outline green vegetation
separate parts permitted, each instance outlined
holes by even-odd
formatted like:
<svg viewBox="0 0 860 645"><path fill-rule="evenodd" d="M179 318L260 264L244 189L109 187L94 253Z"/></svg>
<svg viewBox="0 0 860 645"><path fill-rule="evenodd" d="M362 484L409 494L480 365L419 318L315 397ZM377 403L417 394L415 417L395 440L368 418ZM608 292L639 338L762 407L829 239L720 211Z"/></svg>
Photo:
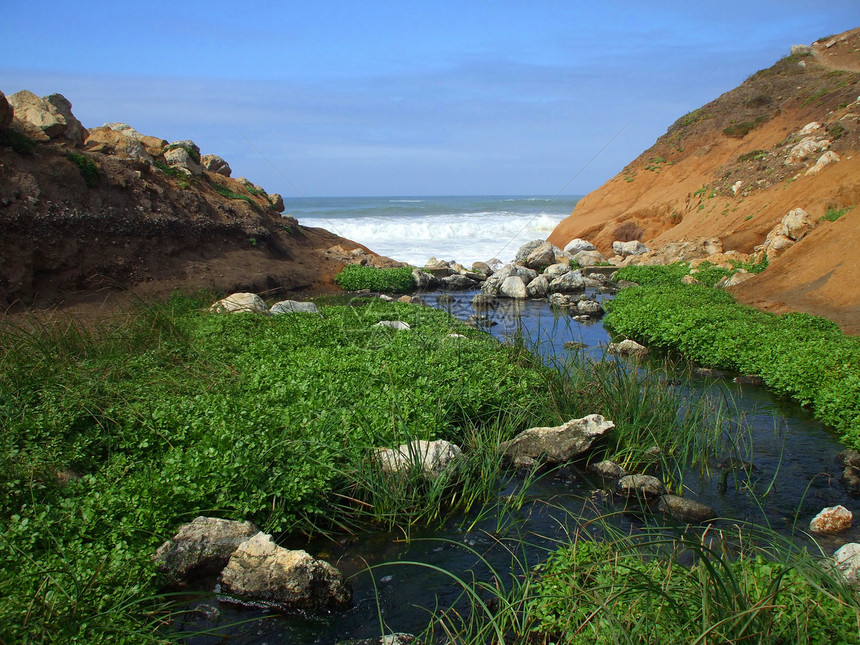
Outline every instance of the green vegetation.
<svg viewBox="0 0 860 645"><path fill-rule="evenodd" d="M803 102L803 106L807 106L819 100L829 93L830 89L826 87L822 87L817 90L812 94Z"/></svg>
<svg viewBox="0 0 860 645"><path fill-rule="evenodd" d="M832 206L828 207L825 214L819 219L826 221L836 221L841 217L854 208L853 204L852 206L848 206L838 209Z"/></svg>
<svg viewBox="0 0 860 645"><path fill-rule="evenodd" d="M237 193L222 185L210 180L210 185L215 192L228 199L235 200L241 200L246 202L255 210L259 210L258 204L249 196Z"/></svg>
<svg viewBox="0 0 860 645"><path fill-rule="evenodd" d="M837 122L836 123L830 124L825 127L828 133L834 141L839 139L844 136L847 131L845 127L841 123Z"/></svg>
<svg viewBox="0 0 860 645"><path fill-rule="evenodd" d="M673 540L652 535L618 540L612 544L592 542L585 535L553 554L538 570L525 602L532 642L577 644L654 643L848 643L857 637L856 624L860 608L849 590L833 583L819 565L805 552L788 556L747 545L737 554L730 552L725 543L707 541L691 535ZM681 558L693 562L692 566L681 564Z"/></svg>
<svg viewBox="0 0 860 645"><path fill-rule="evenodd" d="M98 185L99 178L100 174L97 166L91 158L81 153L70 152L65 155L67 159L77 166L88 187L92 188Z"/></svg>
<svg viewBox="0 0 860 645"><path fill-rule="evenodd" d="M678 281L685 270L682 264L667 267L629 267L620 271L618 277L637 282L642 286L622 291L611 304L604 324L615 332L654 346L677 350L699 364L761 376L768 387L805 405L811 405L818 418L838 431L845 441L860 448L860 340L844 335L835 323L799 312L777 316L737 304L728 293L699 285L681 285ZM700 271L695 276L707 285L718 273L704 274Z"/></svg>
<svg viewBox="0 0 860 645"><path fill-rule="evenodd" d="M32 139L10 127L5 129L0 129L0 147L11 147L14 152L23 155L28 155L32 153L35 147L35 143Z"/></svg>
<svg viewBox="0 0 860 645"><path fill-rule="evenodd" d="M702 195L708 191L709 187L706 185L696 190L693 194L694 198Z"/></svg>
<svg viewBox="0 0 860 645"><path fill-rule="evenodd" d="M178 187L183 190L187 189L191 185L192 177L178 168L170 166L162 161L155 160L153 165L159 170L167 176L175 179Z"/></svg>
<svg viewBox="0 0 860 645"><path fill-rule="evenodd" d="M737 160L738 162L755 161L763 159L767 157L769 151L765 150L757 149L743 154L739 156Z"/></svg>
<svg viewBox="0 0 860 645"><path fill-rule="evenodd" d="M358 265L348 265L334 278L338 285L346 291L356 291L364 289L389 293L409 293L415 289L411 267L380 268Z"/></svg>
<svg viewBox="0 0 860 645"><path fill-rule="evenodd" d="M661 164L666 163L666 159L661 156L658 156L649 158L649 162L644 168L647 170L659 173L661 168Z"/></svg>
<svg viewBox="0 0 860 645"><path fill-rule="evenodd" d="M745 121L731 124L723 129L723 133L728 136L738 138L743 138L751 131L763 123L769 120L768 115L760 115L752 121Z"/></svg>
<svg viewBox="0 0 860 645"><path fill-rule="evenodd" d="M256 187L250 184L246 184L246 189L249 194L253 196L266 197L268 196L265 190Z"/></svg>
<svg viewBox="0 0 860 645"><path fill-rule="evenodd" d="M707 119L712 118L712 115L703 109L702 108L698 108L681 117L676 123L677 126L681 128L685 128Z"/></svg>

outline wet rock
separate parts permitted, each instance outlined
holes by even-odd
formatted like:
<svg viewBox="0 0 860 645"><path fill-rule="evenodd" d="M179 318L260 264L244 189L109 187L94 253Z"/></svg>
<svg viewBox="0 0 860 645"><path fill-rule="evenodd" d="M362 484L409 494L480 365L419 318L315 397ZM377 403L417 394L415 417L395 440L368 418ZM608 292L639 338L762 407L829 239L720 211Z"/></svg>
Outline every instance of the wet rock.
<svg viewBox="0 0 860 645"><path fill-rule="evenodd" d="M654 476L641 474L623 476L616 484L616 491L621 495L628 498L634 497L646 499L655 499L667 494L667 490L664 484Z"/></svg>
<svg viewBox="0 0 860 645"><path fill-rule="evenodd" d="M843 469L840 479L849 495L853 497L860 497L860 469L847 464Z"/></svg>
<svg viewBox="0 0 860 645"><path fill-rule="evenodd" d="M814 533L823 534L832 534L840 532L850 528L853 520L853 513L842 505L825 508L816 515L810 522L810 531Z"/></svg>
<svg viewBox="0 0 860 645"><path fill-rule="evenodd" d="M565 463L586 452L596 440L615 428L614 423L597 414L593 414L579 419L573 419L559 426L531 428L522 432L513 439L502 443L499 448L504 458L516 467L528 467L536 463Z"/></svg>
<svg viewBox="0 0 860 645"><path fill-rule="evenodd" d="M272 306L269 311L270 314L275 315L290 313L304 313L319 314L320 310L316 304L308 302L289 300L283 300L285 301L280 301Z"/></svg>
<svg viewBox="0 0 860 645"><path fill-rule="evenodd" d="M838 549L834 554L834 559L838 574L849 584L855 587L860 587L860 544L856 543L847 543Z"/></svg>
<svg viewBox="0 0 860 645"><path fill-rule="evenodd" d="M587 346L586 344L581 342L575 341L568 341L563 343L563 347L568 350L578 350L586 348Z"/></svg>
<svg viewBox="0 0 860 645"><path fill-rule="evenodd" d="M549 290L549 281L545 275L539 275L527 285L527 291L528 297L533 298L540 298L546 296Z"/></svg>
<svg viewBox="0 0 860 645"><path fill-rule="evenodd" d="M567 273L573 270L571 267L570 262L564 262L551 265L544 270L543 275L550 281Z"/></svg>
<svg viewBox="0 0 860 645"><path fill-rule="evenodd" d="M553 279L550 283L550 291L553 293L571 293L583 291L585 288L585 281L580 271L573 270Z"/></svg>
<svg viewBox="0 0 860 645"><path fill-rule="evenodd" d="M462 452L459 446L444 440L429 441L421 440L414 440L395 449L380 448L375 451L374 458L380 465L383 471L390 474L407 474L419 468L423 477L429 481L434 481L443 475L451 475L457 472Z"/></svg>
<svg viewBox="0 0 860 645"><path fill-rule="evenodd" d="M374 327L388 328L396 330L407 330L411 329L410 325L406 322L400 321L383 320L376 323Z"/></svg>
<svg viewBox="0 0 860 645"><path fill-rule="evenodd" d="M576 305L576 300L569 295L560 293L552 293L549 299L550 303L552 306L567 308Z"/></svg>
<svg viewBox="0 0 860 645"><path fill-rule="evenodd" d="M229 165L221 156L211 155L202 155L200 158L201 165L206 171L218 174L227 177L231 176L232 171ZM281 198L281 208L277 212L283 212L283 201Z"/></svg>
<svg viewBox="0 0 860 645"><path fill-rule="evenodd" d="M725 379L728 375L723 371L716 369L712 368L700 367L695 367L691 370L693 374L704 378L721 379Z"/></svg>
<svg viewBox="0 0 860 645"><path fill-rule="evenodd" d="M607 348L608 353L626 357L634 357L639 358L647 356L649 352L648 348L641 345L630 339L627 339L618 343L611 343Z"/></svg>
<svg viewBox="0 0 860 645"><path fill-rule="evenodd" d="M490 276L493 272L489 264L482 262L474 262L471 268L472 272L476 273L480 275L485 279Z"/></svg>
<svg viewBox="0 0 860 645"><path fill-rule="evenodd" d="M498 296L519 299L524 299L528 297L528 293L525 282L518 276L509 276L499 285Z"/></svg>
<svg viewBox="0 0 860 645"><path fill-rule="evenodd" d="M524 260L524 264L529 268L541 271L556 262L556 253L561 251L549 242L544 242L528 253Z"/></svg>
<svg viewBox="0 0 860 645"><path fill-rule="evenodd" d="M444 307L452 304L457 301L453 296L444 293L436 296L435 300L438 305Z"/></svg>
<svg viewBox="0 0 860 645"><path fill-rule="evenodd" d="M242 542L259 532L258 528L249 522L241 522L201 516L191 522L180 526L177 534L162 544L157 550L153 558L157 563L160 571L167 573L168 579L172 584L184 584L192 579L216 574L224 568L231 556Z"/></svg>
<svg viewBox="0 0 860 645"><path fill-rule="evenodd" d="M758 386L762 386L764 383L763 379L759 376L753 375L739 375L732 379L734 383L745 385Z"/></svg>
<svg viewBox="0 0 860 645"><path fill-rule="evenodd" d="M494 308L499 306L499 299L495 296L482 293L477 293L472 299L472 305L478 308Z"/></svg>
<svg viewBox="0 0 860 645"><path fill-rule="evenodd" d="M593 251L597 248L590 242L580 238L576 238L565 244L564 251L574 255L579 252L584 251Z"/></svg>
<svg viewBox="0 0 860 645"><path fill-rule="evenodd" d="M469 277L459 274L454 274L449 276L444 277L439 280L441 288L453 291L459 291L472 289L476 287L477 285L476 281L469 278Z"/></svg>
<svg viewBox="0 0 860 645"><path fill-rule="evenodd" d="M256 294L244 292L231 294L231 295L215 303L210 307L210 311L220 313L268 313L269 309L265 302L261 297Z"/></svg>
<svg viewBox="0 0 860 645"><path fill-rule="evenodd" d="M693 500L670 494L661 495L657 504L657 510L662 513L673 518L677 521L690 524L696 524L708 521L714 519L717 515L715 510L709 506Z"/></svg>
<svg viewBox="0 0 860 645"><path fill-rule="evenodd" d="M478 329L495 326L499 324L485 315L473 314L468 317L465 321L465 324Z"/></svg>
<svg viewBox="0 0 860 645"><path fill-rule="evenodd" d="M275 544L269 535L260 532L243 542L233 554L221 574L220 583L223 592L235 595L242 599L260 602L277 609L300 609L317 610L343 608L351 602L351 590L338 570L324 561L315 559L303 550L287 550Z"/></svg>
<svg viewBox="0 0 860 645"><path fill-rule="evenodd" d="M491 295L499 295L501 286L508 277L519 277L525 286L537 277L538 273L533 270L523 266L509 264L502 267L495 272L485 282L481 289L483 293Z"/></svg>
<svg viewBox="0 0 860 645"><path fill-rule="evenodd" d="M600 303L592 300L581 300L575 305L579 314L588 315L592 317L599 317L603 315L604 311Z"/></svg>
<svg viewBox="0 0 860 645"><path fill-rule="evenodd" d="M628 475L628 471L614 461L606 460L588 465L587 471L591 474L599 477L605 480L617 480Z"/></svg>

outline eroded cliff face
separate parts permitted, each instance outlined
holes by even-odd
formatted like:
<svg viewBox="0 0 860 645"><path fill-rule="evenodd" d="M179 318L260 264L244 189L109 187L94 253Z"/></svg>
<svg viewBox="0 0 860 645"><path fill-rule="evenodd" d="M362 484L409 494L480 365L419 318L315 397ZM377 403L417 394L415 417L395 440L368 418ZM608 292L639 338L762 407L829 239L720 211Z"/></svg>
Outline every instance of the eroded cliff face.
<svg viewBox="0 0 860 645"><path fill-rule="evenodd" d="M835 221L821 220L825 214L860 204L860 28L803 47L714 101L680 118L655 144L622 170L617 176L581 200L572 214L560 223L548 239L562 248L573 238L588 239L609 256L615 240L639 240L655 250L670 242L717 237L725 250L752 253L790 210L802 207L816 223L815 229L779 256L773 256L767 270L731 290L739 300L772 311L798 310L828 316L850 333L860 333L860 271L855 247L860 240L860 208L850 209Z"/></svg>
<svg viewBox="0 0 860 645"><path fill-rule="evenodd" d="M61 95L40 98L25 91L5 98L0 94L0 281L0 306L4 309L101 303L129 290L138 298L163 297L177 290L209 289L219 292L250 291L257 293L312 293L334 288L333 278L345 264L361 260L383 266L395 264L360 245L323 230L304 227L288 215L282 215L283 200L246 180L231 178L229 166L218 157L202 155L192 141L168 143L155 137L141 135L125 124L111 124L87 131L71 114L71 104Z"/></svg>

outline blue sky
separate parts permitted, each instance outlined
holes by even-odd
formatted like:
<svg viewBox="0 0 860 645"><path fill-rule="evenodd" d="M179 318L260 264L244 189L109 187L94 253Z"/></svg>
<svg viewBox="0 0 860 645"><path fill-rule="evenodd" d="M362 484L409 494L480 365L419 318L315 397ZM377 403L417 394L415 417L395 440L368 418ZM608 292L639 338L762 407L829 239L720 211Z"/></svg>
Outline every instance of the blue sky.
<svg viewBox="0 0 860 645"><path fill-rule="evenodd" d="M6 5L0 27L0 90L7 94L26 88L40 95L62 92L86 127L123 120L142 132L170 140L192 138L205 153L220 154L235 172L283 196L308 195L583 194L599 186L652 143L676 118L718 96L788 53L789 46L860 26L860 1L630 2L407 2L226 2L218 0L203 2L39 2Z"/></svg>

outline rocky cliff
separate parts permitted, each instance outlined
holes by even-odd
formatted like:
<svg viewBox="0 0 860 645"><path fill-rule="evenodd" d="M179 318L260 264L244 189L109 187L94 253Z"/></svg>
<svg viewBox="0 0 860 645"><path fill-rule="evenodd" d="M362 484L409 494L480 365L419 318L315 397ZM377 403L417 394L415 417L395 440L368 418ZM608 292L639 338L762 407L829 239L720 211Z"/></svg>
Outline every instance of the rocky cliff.
<svg viewBox="0 0 860 645"><path fill-rule="evenodd" d="M192 140L169 142L139 133L121 122L87 130L73 115L70 101L58 94L40 97L24 90L7 97L0 95L0 307L11 308L103 302L126 290L143 297L161 297L175 290L212 289L219 292L250 291L266 293L318 291L333 287L333 276L348 262L362 261L384 266L392 263L359 245L323 230L303 227L292 217L283 214L283 199L242 178L235 179L227 162L214 155L202 155Z"/></svg>
<svg viewBox="0 0 860 645"><path fill-rule="evenodd" d="M850 333L860 333L860 273L855 246L860 238L860 176L860 28L819 40L809 46L793 46L789 56L749 77L741 86L677 120L656 143L625 167L621 173L581 200L572 214L560 223L548 239L562 248L576 237L592 241L604 254L611 255L613 242L638 240L654 251L646 261L661 262L660 250L678 249L678 242L687 242L689 248L708 248L710 253L730 251L770 260L767 270L731 289L739 300L773 311L797 310L828 316ZM785 216L797 208L808 212L811 224L796 241L778 233Z"/></svg>

